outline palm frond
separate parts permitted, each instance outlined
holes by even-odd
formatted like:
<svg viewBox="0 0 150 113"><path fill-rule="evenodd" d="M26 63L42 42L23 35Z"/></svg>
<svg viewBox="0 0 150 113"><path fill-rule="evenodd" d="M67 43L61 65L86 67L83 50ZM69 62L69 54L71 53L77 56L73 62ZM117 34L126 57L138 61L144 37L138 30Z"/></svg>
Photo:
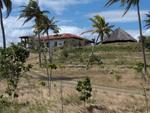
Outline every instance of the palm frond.
<svg viewBox="0 0 150 113"><path fill-rule="evenodd" d="M6 19L8 17L12 9L12 4L11 0L3 0L4 3L6 7L7 12Z"/></svg>
<svg viewBox="0 0 150 113"><path fill-rule="evenodd" d="M139 4L139 0L109 0L105 5L105 6L109 6L108 7L115 3L120 2L122 8L123 6L125 9L125 13L124 11L123 16L128 12L131 7L136 5Z"/></svg>
<svg viewBox="0 0 150 113"><path fill-rule="evenodd" d="M94 31L92 30L88 30L83 32L79 35L82 35L86 33L90 33Z"/></svg>
<svg viewBox="0 0 150 113"><path fill-rule="evenodd" d="M108 7L117 2L121 0L110 0L104 5Z"/></svg>
<svg viewBox="0 0 150 113"><path fill-rule="evenodd" d="M146 13L147 19L146 21L145 19L146 25L145 26L148 30L150 27L150 11L147 15Z"/></svg>

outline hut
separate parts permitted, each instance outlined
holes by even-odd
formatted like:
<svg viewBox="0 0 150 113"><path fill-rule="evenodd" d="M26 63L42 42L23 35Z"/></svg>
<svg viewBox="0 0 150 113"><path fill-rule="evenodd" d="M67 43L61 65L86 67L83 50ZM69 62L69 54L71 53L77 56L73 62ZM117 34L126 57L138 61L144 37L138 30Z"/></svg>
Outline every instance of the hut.
<svg viewBox="0 0 150 113"><path fill-rule="evenodd" d="M110 36L111 37L105 38L104 39L102 43L104 44L109 43L123 42L136 42L138 41L129 34L120 28L118 28L114 31L113 32Z"/></svg>

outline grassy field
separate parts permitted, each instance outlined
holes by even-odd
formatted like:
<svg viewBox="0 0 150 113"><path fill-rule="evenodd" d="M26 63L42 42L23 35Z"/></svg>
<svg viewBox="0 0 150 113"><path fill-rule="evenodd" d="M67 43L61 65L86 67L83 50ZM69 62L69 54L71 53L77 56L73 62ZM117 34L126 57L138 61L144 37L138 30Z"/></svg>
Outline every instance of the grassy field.
<svg viewBox="0 0 150 113"><path fill-rule="evenodd" d="M0 109L0 113L61 113L60 85L61 79L63 83L63 95L64 113L146 113L145 104L143 93L142 85L143 83L148 93L150 93L150 83L144 83L141 73L139 73L134 69L137 65L139 63L143 62L142 57L141 49L139 44L133 43L121 43L119 44L111 44L96 46L94 50L95 55L102 61L102 64L93 63L87 71L86 67L91 51L92 47L75 48L71 48L63 50L60 48L55 49L53 56L53 61L57 66L61 65L65 65L65 70L59 69L59 68L53 71L52 80L52 89L51 96L48 96L47 79L46 72L44 68L39 68L38 63L38 54L32 53L29 59L28 58L28 63L32 63L33 67L30 72L25 74L25 75L21 80L18 88L19 96L12 104L10 99L9 101L0 100ZM89 78L90 76L93 88L92 96L88 102L86 103L86 107L84 107L82 102L79 99L79 93L75 90L76 82L86 77L87 75ZM6 86L6 81L2 80L0 82L0 94L4 93L4 90ZM150 64L150 54L149 50L146 51L148 64ZM121 89L127 90L127 91L132 93L124 93ZM139 95L133 92L136 91L142 92ZM1 105L2 102L4 102L5 106ZM115 89L108 90L113 87ZM103 87L107 87L104 90ZM149 105L149 111L150 109L150 103ZM44 83L46 85L41 85Z"/></svg>
<svg viewBox="0 0 150 113"><path fill-rule="evenodd" d="M141 83L143 82L141 78L141 73L138 73L135 69L138 63L142 63L143 62L141 50L139 45L135 43L128 43L126 44L122 43L120 44L112 44L102 45L95 47L95 54L102 62L102 64L97 64L97 62L90 66L90 67L87 71L86 67L89 57L91 53L91 47L85 47L81 48L69 49L67 51L68 56L65 58L63 57L62 50L60 49L55 50L53 57L54 57L53 61L59 66L60 65L65 65L66 67L64 71L65 71L65 73L63 77L70 80L76 80L76 81L81 78L81 79L87 76L89 76L94 84L99 85L105 86L122 88L131 89L140 89L141 87ZM32 62L35 64L33 68L33 70L38 70L42 72L43 73L45 73L45 69L40 69L36 63L38 63L38 59L35 54L30 55L35 59L30 59L30 62ZM61 69L58 68L57 70L54 70L53 76L56 78L60 76L61 74ZM148 50L147 49L146 55L147 53L147 61L149 65L150 54Z"/></svg>

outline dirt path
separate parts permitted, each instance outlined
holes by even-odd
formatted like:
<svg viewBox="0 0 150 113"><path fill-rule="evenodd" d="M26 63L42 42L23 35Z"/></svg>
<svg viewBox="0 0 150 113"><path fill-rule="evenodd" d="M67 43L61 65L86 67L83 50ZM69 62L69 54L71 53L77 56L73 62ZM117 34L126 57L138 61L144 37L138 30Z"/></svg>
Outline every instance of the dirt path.
<svg viewBox="0 0 150 113"><path fill-rule="evenodd" d="M137 89L138 90L131 90L120 88L109 87L97 85L92 85L93 89L99 91L103 92L107 92L112 93L110 92L118 93L122 93L132 95L137 95L144 96L144 93L141 88L141 90ZM74 89L77 83L76 81L72 80L71 81L63 80L63 85L71 87L74 87ZM29 75L34 75L32 74L40 75L35 78L38 79L39 79L39 76L46 77L46 75L37 70L31 70L33 71L26 73ZM150 90L148 93L147 91L147 96L150 96Z"/></svg>

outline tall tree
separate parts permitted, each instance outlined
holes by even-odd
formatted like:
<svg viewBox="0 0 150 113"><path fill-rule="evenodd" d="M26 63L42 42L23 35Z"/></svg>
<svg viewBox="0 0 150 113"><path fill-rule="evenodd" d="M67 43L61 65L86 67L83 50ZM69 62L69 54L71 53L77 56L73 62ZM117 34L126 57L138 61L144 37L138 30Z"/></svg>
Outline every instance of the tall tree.
<svg viewBox="0 0 150 113"><path fill-rule="evenodd" d="M88 59L87 69L88 69L90 62L91 59L94 55L94 49L95 45L97 45L99 39L102 41L100 41L102 44L104 37L109 37L111 32L114 31L111 29L115 26L108 24L110 23L107 23L103 17L99 15L94 16L96 17L89 19L93 22L92 26L94 29L93 30L89 30L82 33L83 34L89 32L91 32L93 34L98 34L97 39L96 39L93 47L92 48L91 54L89 60Z"/></svg>
<svg viewBox="0 0 150 113"><path fill-rule="evenodd" d="M43 15L41 19L41 23L40 21L41 25L39 26L40 28L39 29L41 30L38 30L42 32L42 33L47 35L47 39L49 36L49 30L51 30L55 33L59 33L59 29L57 25L56 24L56 20L55 22L54 17L50 19L49 19L47 15ZM45 52L44 57L46 65L46 71L48 78L48 82L49 92L49 96L51 92L51 84L52 76L51 78L52 74L52 70L51 68L49 72L49 68L48 64L51 63L52 65L52 57L50 52L52 52L50 45L51 44L48 44L49 50L49 63L48 63L46 55L46 54ZM47 51L47 47L45 43L46 42L42 42L44 43L44 49L45 47L44 51Z"/></svg>
<svg viewBox="0 0 150 113"><path fill-rule="evenodd" d="M144 44L145 46L145 38L142 33L142 25L140 11L140 0L110 0L104 5L108 6L112 6L111 5L117 2L120 2L122 7L126 8L125 9L125 11L123 15L124 15L128 12L131 7L136 7L137 8L138 20L139 27L140 37L142 49L144 64L144 71L145 75L144 73L144 78L146 81L146 76L145 76L147 73L147 67L146 58Z"/></svg>
<svg viewBox="0 0 150 113"><path fill-rule="evenodd" d="M3 47L5 50L6 46L6 42L5 31L3 21L3 15L2 10L4 7L5 5L7 13L6 18L8 17L10 13L12 8L12 4L11 0L0 0L0 22L2 31L3 43Z"/></svg>
<svg viewBox="0 0 150 113"><path fill-rule="evenodd" d="M39 27L41 28L39 28L42 33L42 34L46 34L47 36L48 38L49 36L49 30L50 30L54 33L56 34L59 33L60 28L56 25L57 21L56 22L54 17L53 17L49 19L50 18L46 15L43 15L41 19L41 22L39 23L41 23ZM50 43L48 43L49 51L49 62L52 63L52 58L51 55L52 57L51 52L52 52L50 47ZM37 27L36 24L35 27Z"/></svg>
<svg viewBox="0 0 150 113"><path fill-rule="evenodd" d="M24 9L22 10L19 18L25 18L24 24L27 22L32 20L33 18L35 23L39 28L41 20L41 19L46 12L47 14L47 11L41 11L39 6L37 2L38 1L32 0L30 0L29 4L27 6L23 6ZM41 67L41 61L42 63L41 58L41 48L40 35L40 31L35 32L37 33L39 42L39 48L38 46L39 54L39 63ZM39 30L38 28L37 30Z"/></svg>

